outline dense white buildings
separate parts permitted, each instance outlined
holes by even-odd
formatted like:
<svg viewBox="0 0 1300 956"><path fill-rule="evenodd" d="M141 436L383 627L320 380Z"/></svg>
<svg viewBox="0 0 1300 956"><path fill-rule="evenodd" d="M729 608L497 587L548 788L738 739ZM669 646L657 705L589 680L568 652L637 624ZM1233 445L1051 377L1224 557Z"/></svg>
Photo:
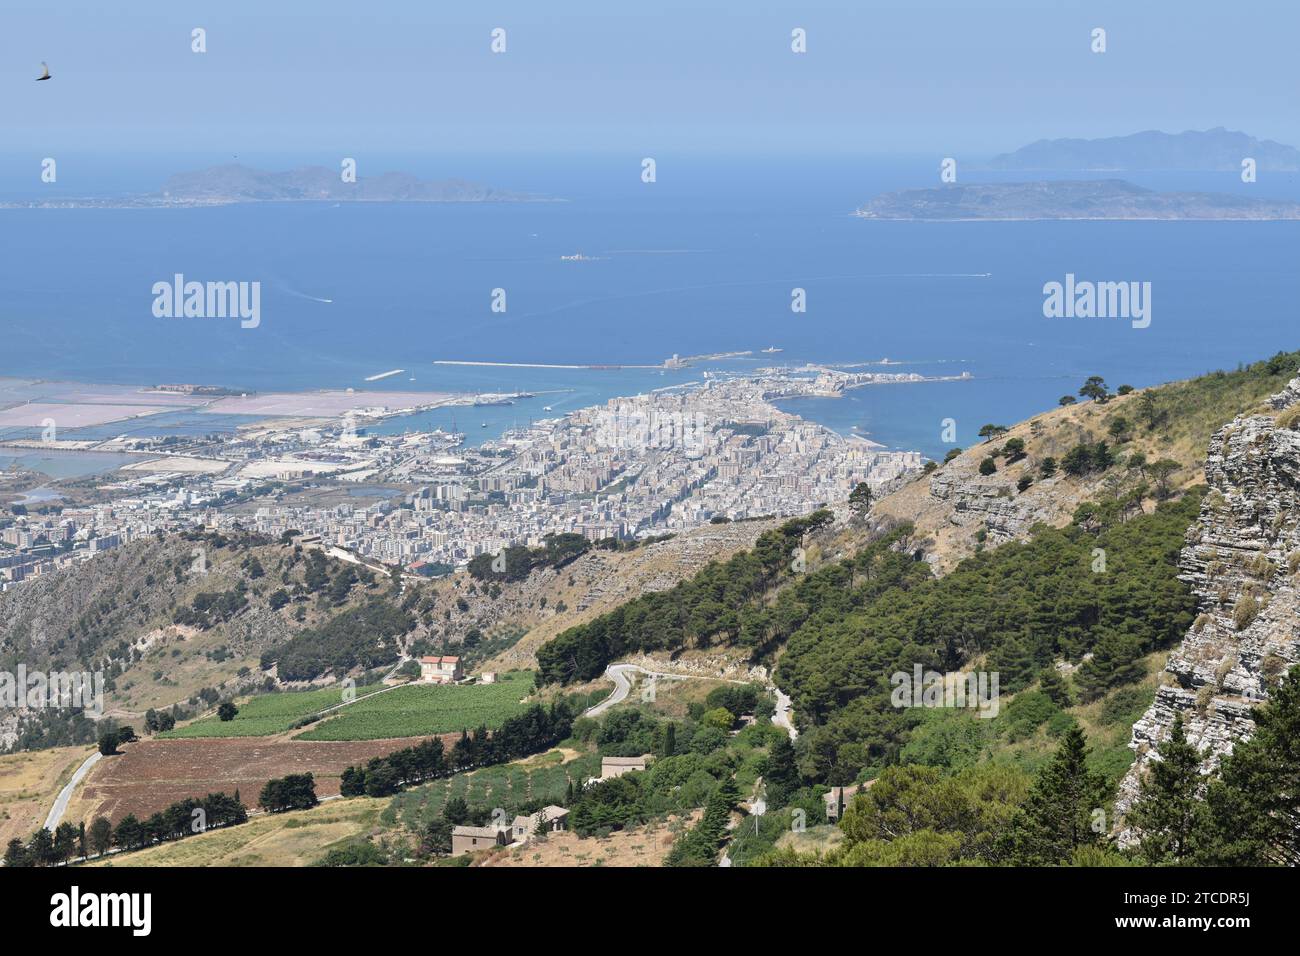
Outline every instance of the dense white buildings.
<svg viewBox="0 0 1300 956"><path fill-rule="evenodd" d="M876 487L924 465L920 452L892 452L776 409L769 398L823 393L838 380L860 385L859 377L822 370L813 378L774 370L751 376L621 398L511 432L476 449L456 448L444 432L360 439L345 432L338 437L294 431L289 442L273 429L259 432L255 440L222 439L218 453L226 468L114 476L109 503L48 516L20 517L0 535L0 583L11 583L64 566L147 534L196 526L225 530L246 529L274 536L293 530L387 565L457 565L512 544L538 546L547 535L571 531L593 539L639 537L685 530L714 520L805 514L820 506L845 500L859 481ZM286 479L319 483L368 482L394 489L390 500L323 507L277 500Z"/></svg>

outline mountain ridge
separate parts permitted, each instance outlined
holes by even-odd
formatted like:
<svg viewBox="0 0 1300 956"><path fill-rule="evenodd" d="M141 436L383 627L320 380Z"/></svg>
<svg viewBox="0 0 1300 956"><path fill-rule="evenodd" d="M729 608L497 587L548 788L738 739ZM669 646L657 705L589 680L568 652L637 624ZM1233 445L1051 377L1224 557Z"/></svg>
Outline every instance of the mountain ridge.
<svg viewBox="0 0 1300 956"><path fill-rule="evenodd" d="M987 168L1001 170L1074 171L1078 170L1169 171L1240 171L1243 158L1254 158L1260 171L1285 172L1300 170L1300 150L1272 140L1260 140L1243 132L1218 127L1205 131L1189 130L1176 134L1147 130L1127 135L1092 139L1073 138L1041 139L1011 152L996 155Z"/></svg>

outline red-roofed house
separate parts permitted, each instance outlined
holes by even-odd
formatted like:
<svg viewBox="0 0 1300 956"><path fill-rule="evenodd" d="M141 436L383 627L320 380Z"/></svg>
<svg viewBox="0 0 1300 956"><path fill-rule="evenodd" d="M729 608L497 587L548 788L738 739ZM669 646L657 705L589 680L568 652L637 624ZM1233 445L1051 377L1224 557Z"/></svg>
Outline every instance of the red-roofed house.
<svg viewBox="0 0 1300 956"><path fill-rule="evenodd" d="M459 657L451 656L426 656L419 659L421 670L421 680L439 683L448 683L457 681L463 678L463 673Z"/></svg>

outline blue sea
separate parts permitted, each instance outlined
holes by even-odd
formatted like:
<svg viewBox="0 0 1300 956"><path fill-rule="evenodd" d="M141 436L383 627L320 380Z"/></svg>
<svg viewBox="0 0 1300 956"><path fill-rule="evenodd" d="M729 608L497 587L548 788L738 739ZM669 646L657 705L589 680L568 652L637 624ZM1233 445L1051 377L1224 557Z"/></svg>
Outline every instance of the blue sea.
<svg viewBox="0 0 1300 956"><path fill-rule="evenodd" d="M530 391L538 394L513 406L450 410L386 424L386 430L456 424L476 441L510 426L645 389L699 380L704 369L739 371L776 363L901 361L887 370L936 375L972 374L971 381L871 386L839 399L786 401L784 408L889 445L942 456L941 420L956 419L959 445L971 442L981 424L1019 420L1051 406L1093 374L1138 387L1239 364L1300 347L1300 223L1003 222L999 223L887 223L856 219L851 211L881 190L937 184L939 157L849 158L657 157L657 183L641 183L641 156L462 157L362 156L360 175L400 168L427 177L455 176L562 201L528 203L375 205L261 204L202 209L0 210L0 375L115 383L197 382L258 391L321 388ZM4 199L156 189L169 173L232 160L221 156L86 157L62 159L58 186L10 188ZM235 320L157 319L150 287L176 273L198 281L261 281L261 326L243 330ZM1043 286L1068 274L1097 281L1151 282L1151 327L1136 330L1125 320L1043 318ZM1142 185L1300 198L1300 180L1280 173L1248 186L1227 174L1126 175ZM655 365L669 357L745 350L755 354L687 369L542 369L435 365L437 360L585 365ZM339 163L337 156L241 156L238 161L263 168ZM170 419L179 431L215 430L190 412ZM0 178L12 185L10 172L40 159L0 156ZM962 170L961 181L1027 178ZM807 312L791 312L791 291L806 289ZM100 432L146 432L156 425L137 421ZM505 289L506 312L491 311L493 289ZM398 368L405 373L368 384L364 378ZM578 252L590 261L560 261Z"/></svg>

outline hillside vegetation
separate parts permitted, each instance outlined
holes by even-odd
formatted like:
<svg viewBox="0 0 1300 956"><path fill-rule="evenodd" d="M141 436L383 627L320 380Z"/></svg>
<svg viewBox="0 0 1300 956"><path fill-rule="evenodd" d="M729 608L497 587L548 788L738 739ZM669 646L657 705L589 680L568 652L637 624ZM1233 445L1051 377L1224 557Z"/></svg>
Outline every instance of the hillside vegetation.
<svg viewBox="0 0 1300 956"><path fill-rule="evenodd" d="M1083 502L1125 501L1131 508L1198 484L1211 435L1235 416L1263 408L1268 397L1281 390L1300 365L1300 353L1292 351L1230 371L1216 371L1191 379L1128 392L1119 382L1090 389L1088 382L1065 397L1075 402L1005 427L998 423L960 422L962 434L986 433L972 444L949 451L949 459L873 504L873 516L912 523L931 563L943 573L982 547L1026 536L1035 523L1065 526ZM866 528L850 525L832 542L836 548L852 551L866 543ZM1097 446L1104 445L1104 461L1096 461ZM1090 401L1078 391L1098 395Z"/></svg>

